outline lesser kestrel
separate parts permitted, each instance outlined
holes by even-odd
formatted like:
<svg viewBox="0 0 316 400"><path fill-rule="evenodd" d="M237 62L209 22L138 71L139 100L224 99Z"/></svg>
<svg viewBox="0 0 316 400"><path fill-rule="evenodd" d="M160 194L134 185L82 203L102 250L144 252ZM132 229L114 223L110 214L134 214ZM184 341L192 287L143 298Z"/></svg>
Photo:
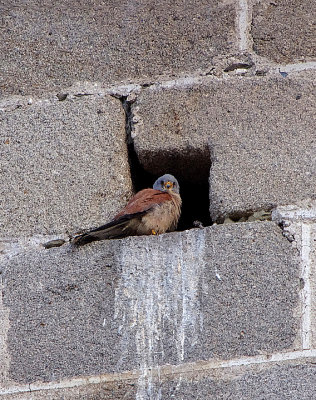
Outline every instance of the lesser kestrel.
<svg viewBox="0 0 316 400"><path fill-rule="evenodd" d="M175 230L180 216L182 202L179 192L179 185L177 179L170 174L166 174L156 180L152 189L143 189L134 196L130 200L124 209L115 216L113 220L104 225L75 237L72 244L79 245L83 245L95 241L107 239L122 238L127 236L159 234Z"/></svg>

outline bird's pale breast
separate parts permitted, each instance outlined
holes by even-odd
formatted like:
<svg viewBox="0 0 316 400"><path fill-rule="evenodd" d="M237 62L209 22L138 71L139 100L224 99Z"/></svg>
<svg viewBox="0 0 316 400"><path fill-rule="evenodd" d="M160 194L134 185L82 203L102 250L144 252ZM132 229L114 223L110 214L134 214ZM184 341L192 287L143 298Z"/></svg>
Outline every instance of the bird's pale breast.
<svg viewBox="0 0 316 400"><path fill-rule="evenodd" d="M141 223L138 229L138 234L151 234L153 230L158 234L174 230L176 227L180 216L181 208L181 199L179 195L173 192L169 193L170 199L155 205L147 214L142 217Z"/></svg>

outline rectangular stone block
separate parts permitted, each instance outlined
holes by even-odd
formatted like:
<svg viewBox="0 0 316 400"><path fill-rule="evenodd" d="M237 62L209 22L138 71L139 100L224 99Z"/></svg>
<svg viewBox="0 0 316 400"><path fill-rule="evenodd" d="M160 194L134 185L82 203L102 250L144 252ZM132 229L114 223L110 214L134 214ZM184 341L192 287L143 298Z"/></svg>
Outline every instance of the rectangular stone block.
<svg viewBox="0 0 316 400"><path fill-rule="evenodd" d="M10 111L1 111L0 116L0 154L1 162L0 228L2 237L40 234L73 233L77 230L101 224L111 217L127 202L132 192L126 144L125 123L125 114L119 100L109 97L87 97L72 100L45 102L39 102Z"/></svg>
<svg viewBox="0 0 316 400"><path fill-rule="evenodd" d="M203 374L195 376L191 376L187 379L181 376L177 379L162 383L161 398L178 400L187 399L209 399L220 400L225 399L238 400L297 399L307 400L315 398L315 368L311 363L301 364L289 363L289 365L275 365L258 368L248 368L244 373L230 370L226 370L221 373L217 370L210 373L210 376Z"/></svg>
<svg viewBox="0 0 316 400"><path fill-rule="evenodd" d="M54 381L82 375L96 375L121 371L140 370L138 382L140 393L146 387L148 368L166 364L181 364L198 360L225 359L291 350L300 348L299 309L299 279L300 265L296 252L277 225L271 222L223 225L150 237L133 237L121 240L99 242L74 250L67 245L56 249L27 251L8 258L3 264L3 308L7 315L3 332L5 348L2 376L7 385Z"/></svg>
<svg viewBox="0 0 316 400"><path fill-rule="evenodd" d="M240 215L262 209L267 209L280 204L291 204L306 198L315 198L316 176L316 147L314 123L316 108L315 72L288 75L285 79L280 74L264 77L239 77L222 80L212 78L204 79L197 83L186 82L164 87L155 85L141 92L133 108L135 122L133 134L136 152L145 169L157 175L166 170L179 178L180 184L185 181L195 183L202 179L206 180L211 166L210 177L210 212L213 220L221 220L228 215Z"/></svg>
<svg viewBox="0 0 316 400"><path fill-rule="evenodd" d="M279 63L291 63L316 60L316 28L314 23L316 16L316 9L315 4L307 0L280 0L272 1L263 0L259 1L253 1L254 4L252 14L251 34L253 39L253 48L256 53L262 56Z"/></svg>
<svg viewBox="0 0 316 400"><path fill-rule="evenodd" d="M228 53L235 53L237 49L237 38L235 23L236 16L235 1L225 2L220 0L208 1L191 0L186 2L171 0L163 1L143 0L132 3L128 0L118 2L114 0L101 3L96 1L78 2L72 5L67 1L59 1L57 6L48 1L39 2L32 0L25 4L20 1L13 5L10 1L0 7L2 22L0 49L0 96L6 94L25 94L50 90L56 90L71 85L76 81L98 81L111 83L146 81L159 77L211 69L214 57Z"/></svg>
<svg viewBox="0 0 316 400"><path fill-rule="evenodd" d="M92 247L80 251L72 250L68 246L18 255L11 258L4 273L3 305L9 312L9 329L6 343L10 361L9 370L4 374L9 382L29 383L39 381L49 382L58 380L64 377L96 374L115 370L119 354L116 349L119 338L118 326L114 320L115 306L115 289L116 281L119 277L119 266L114 264L114 247L110 243L97 250Z"/></svg>

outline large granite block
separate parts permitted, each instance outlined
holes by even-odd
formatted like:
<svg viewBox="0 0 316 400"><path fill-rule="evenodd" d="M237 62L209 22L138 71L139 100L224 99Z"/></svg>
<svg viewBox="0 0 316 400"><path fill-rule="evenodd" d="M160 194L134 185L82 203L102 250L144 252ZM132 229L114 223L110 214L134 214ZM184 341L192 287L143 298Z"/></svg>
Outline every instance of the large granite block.
<svg viewBox="0 0 316 400"><path fill-rule="evenodd" d="M119 276L119 266L114 263L114 254L110 244L103 245L98 251L91 247L82 251L73 251L67 247L27 253L12 257L4 273L3 304L9 311L10 318L8 335L6 344L10 359L9 371L6 372L7 381L26 383L37 381L55 381L63 377L98 374L105 370L114 371L117 363L118 353L114 350L120 335L113 317L115 311L114 296L116 281Z"/></svg>
<svg viewBox="0 0 316 400"><path fill-rule="evenodd" d="M99 2L95 0L81 1L71 4L67 1L60 1L56 4L46 0L41 2L32 0L25 3L21 1L9 2L0 6L1 21L0 64L0 94L25 94L50 90L57 90L78 81L99 81L111 84L138 80L146 81L159 77L211 69L214 56L237 52L237 37L235 24L236 14L236 2L224 2L220 0L204 1L189 0L185 2L172 0L162 1L144 0L132 2L128 0Z"/></svg>
<svg viewBox="0 0 316 400"><path fill-rule="evenodd" d="M200 179L206 180L212 163L210 175L210 216L215 220L223 219L227 215L238 215L262 209L268 209L279 204L291 204L304 199L316 196L316 146L314 122L316 107L315 72L289 75L285 78L278 76L249 78L243 77L222 80L214 79L204 79L201 84L187 84L165 87L153 86L142 92L133 107L135 125L133 133L136 151L145 169L155 174L167 170L179 178L181 188L181 180L195 183Z"/></svg>
<svg viewBox="0 0 316 400"><path fill-rule="evenodd" d="M230 370L222 371L211 371L210 376L205 373L200 376L192 376L188 379L181 377L157 385L153 391L161 393L161 399L190 400L210 399L217 400L227 399L236 400L283 400L287 399L296 400L307 400L315 398L315 386L316 372L313 359L312 363L289 363L289 365L277 365L258 368L250 368L244 373L237 373L234 377L234 371Z"/></svg>
<svg viewBox="0 0 316 400"><path fill-rule="evenodd" d="M4 366L5 381L24 383L55 380L81 375L91 375L135 369L142 371L139 381L143 386L147 368L154 366L220 358L225 359L300 348L299 333L299 278L300 266L296 252L275 223L268 222L226 225L149 237L133 237L121 240L100 242L77 249L71 249L66 245L61 248L27 252L13 256L4 263L3 284L3 308L9 312L4 333L7 362Z"/></svg>
<svg viewBox="0 0 316 400"><path fill-rule="evenodd" d="M0 228L2 237L41 234L52 234L64 232L74 233L78 229L86 228L103 223L117 212L119 208L125 205L132 193L125 134L125 115L119 100L109 97L89 97L72 100L38 103L11 111L0 112L0 133L1 137L0 150L1 165Z"/></svg>
<svg viewBox="0 0 316 400"><path fill-rule="evenodd" d="M251 34L253 39L253 47L255 52L260 55L280 63L291 63L307 61L316 59L316 27L314 22L316 17L316 8L315 3L305 0L278 0L274 1L263 0L259 1L254 1L252 16Z"/></svg>

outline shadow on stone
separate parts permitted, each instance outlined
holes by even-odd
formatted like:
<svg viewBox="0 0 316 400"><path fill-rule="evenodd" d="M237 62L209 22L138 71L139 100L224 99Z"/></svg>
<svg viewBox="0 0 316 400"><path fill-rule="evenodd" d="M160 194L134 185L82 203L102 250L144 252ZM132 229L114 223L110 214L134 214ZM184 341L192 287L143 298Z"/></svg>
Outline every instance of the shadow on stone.
<svg viewBox="0 0 316 400"><path fill-rule="evenodd" d="M157 178L165 173L169 173L175 176L179 182L182 201L182 211L180 220L178 226L178 230L180 231L196 227L208 226L212 223L209 212L209 173L211 165L209 148L197 149L193 148L181 149L172 148L172 143L169 151L162 151L158 154L148 153L147 158L152 161L147 165L150 165L150 170L144 168L140 161L134 146L134 142L132 137L133 123L132 102L128 101L126 96L122 96L120 99L126 115L126 137L131 175L132 180L135 193L145 188L151 187Z"/></svg>

